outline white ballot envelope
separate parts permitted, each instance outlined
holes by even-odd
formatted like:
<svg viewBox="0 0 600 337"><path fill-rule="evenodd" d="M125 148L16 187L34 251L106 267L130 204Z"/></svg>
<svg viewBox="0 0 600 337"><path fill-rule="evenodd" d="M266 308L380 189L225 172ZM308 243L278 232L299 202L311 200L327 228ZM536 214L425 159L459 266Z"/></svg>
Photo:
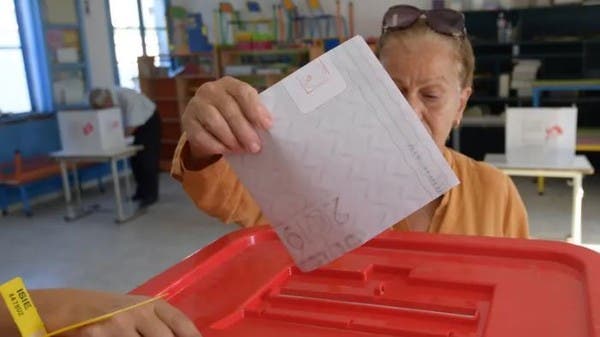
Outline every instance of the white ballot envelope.
<svg viewBox="0 0 600 337"><path fill-rule="evenodd" d="M417 116L363 39L358 35L309 63L260 94L262 100L273 116L273 127L267 132L260 132L263 146L259 154L231 154L226 158L260 207L298 266L303 271L309 271L333 261L347 252L356 248L441 195L457 184L458 180Z"/></svg>
<svg viewBox="0 0 600 337"><path fill-rule="evenodd" d="M506 129L505 144L507 159L510 163L526 166L537 167L541 165L569 164L575 160L576 135L577 123L577 107L552 108L506 108Z"/></svg>

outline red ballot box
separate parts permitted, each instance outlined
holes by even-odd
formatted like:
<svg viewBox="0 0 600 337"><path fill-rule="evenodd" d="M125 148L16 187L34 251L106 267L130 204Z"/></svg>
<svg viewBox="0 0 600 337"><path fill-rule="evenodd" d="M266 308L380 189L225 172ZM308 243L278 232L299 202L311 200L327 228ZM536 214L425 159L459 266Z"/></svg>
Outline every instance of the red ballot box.
<svg viewBox="0 0 600 337"><path fill-rule="evenodd" d="M590 250L565 243L531 240L435 235L420 233L386 232L331 264L309 273L303 273L298 270L275 233L268 227L241 230L228 235L190 256L134 290L134 294L155 295L166 292L166 299L190 317L205 337L268 337L396 336L402 337L600 337L600 255Z"/></svg>

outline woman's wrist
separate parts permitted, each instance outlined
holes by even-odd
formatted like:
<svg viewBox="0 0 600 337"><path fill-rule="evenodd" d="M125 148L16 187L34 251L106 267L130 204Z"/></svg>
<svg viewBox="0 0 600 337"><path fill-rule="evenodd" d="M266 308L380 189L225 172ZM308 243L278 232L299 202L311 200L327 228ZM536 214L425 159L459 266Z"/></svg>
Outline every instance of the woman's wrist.
<svg viewBox="0 0 600 337"><path fill-rule="evenodd" d="M65 289L39 289L37 290L29 290L30 294L40 316L48 332L53 331L69 324L77 319L75 315L79 314L75 303L76 303L78 297L73 290Z"/></svg>
<svg viewBox="0 0 600 337"><path fill-rule="evenodd" d="M143 297L109 293L97 291L74 289L44 289L42 290L30 290L31 296L40 316L41 317L48 332L51 332L64 327L70 325L103 315L143 300Z"/></svg>
<svg viewBox="0 0 600 337"><path fill-rule="evenodd" d="M12 337L16 337L20 336L20 335L9 311L4 302L0 300L0 330L3 336Z"/></svg>
<svg viewBox="0 0 600 337"><path fill-rule="evenodd" d="M59 328L67 324L67 320L71 318L72 313L77 311L72 304L74 298L64 289L44 289L40 290L29 290L32 301L47 331L50 332ZM1 300L0 302L0 330L3 336L16 337L20 336L17 326L6 306Z"/></svg>

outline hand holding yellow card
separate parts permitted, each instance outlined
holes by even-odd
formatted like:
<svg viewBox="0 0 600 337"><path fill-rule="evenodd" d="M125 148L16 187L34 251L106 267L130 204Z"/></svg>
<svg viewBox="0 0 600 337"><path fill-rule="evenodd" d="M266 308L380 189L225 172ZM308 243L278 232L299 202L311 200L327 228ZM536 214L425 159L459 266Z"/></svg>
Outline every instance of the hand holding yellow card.
<svg viewBox="0 0 600 337"><path fill-rule="evenodd" d="M47 335L47 333L42 320L38 313L28 292L21 278L17 277L0 286L0 293L6 304L20 332L22 337L43 337Z"/></svg>
<svg viewBox="0 0 600 337"><path fill-rule="evenodd" d="M163 297L164 295L157 296L109 313L64 327L50 333L47 332L43 322L21 278L18 277L0 286L0 292L15 322L22 337L50 337L54 336L89 325L103 321L123 312L128 311L155 301Z"/></svg>

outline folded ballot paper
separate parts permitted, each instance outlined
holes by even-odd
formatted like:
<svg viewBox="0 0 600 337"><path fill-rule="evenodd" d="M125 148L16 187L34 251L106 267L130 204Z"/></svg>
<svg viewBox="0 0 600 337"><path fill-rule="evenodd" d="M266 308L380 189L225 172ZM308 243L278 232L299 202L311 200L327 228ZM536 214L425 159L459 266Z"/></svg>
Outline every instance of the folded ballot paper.
<svg viewBox="0 0 600 337"><path fill-rule="evenodd" d="M227 159L243 183L257 202L302 272L310 271L330 262L359 246L444 193L459 182L424 127L362 37L357 36L309 63L260 94L262 100L273 116L273 128L260 134L263 144L260 154L229 155Z"/></svg>

